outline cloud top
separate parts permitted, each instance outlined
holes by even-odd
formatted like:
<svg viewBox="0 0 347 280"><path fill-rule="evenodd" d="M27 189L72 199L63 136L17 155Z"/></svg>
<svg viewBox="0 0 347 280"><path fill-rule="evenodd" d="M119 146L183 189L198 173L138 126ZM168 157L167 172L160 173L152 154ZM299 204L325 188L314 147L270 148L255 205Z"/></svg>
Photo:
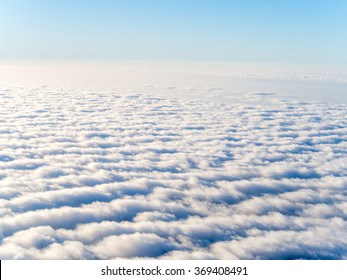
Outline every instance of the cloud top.
<svg viewBox="0 0 347 280"><path fill-rule="evenodd" d="M254 99L266 99L269 104L224 104L199 100L152 96L135 92L101 92L40 88L14 88L0 89L0 115L7 118L0 118L0 259L102 259L125 258L200 259L346 259L347 209L346 191L347 181L347 110L346 105L329 103L288 101L278 99L272 94L253 94Z"/></svg>

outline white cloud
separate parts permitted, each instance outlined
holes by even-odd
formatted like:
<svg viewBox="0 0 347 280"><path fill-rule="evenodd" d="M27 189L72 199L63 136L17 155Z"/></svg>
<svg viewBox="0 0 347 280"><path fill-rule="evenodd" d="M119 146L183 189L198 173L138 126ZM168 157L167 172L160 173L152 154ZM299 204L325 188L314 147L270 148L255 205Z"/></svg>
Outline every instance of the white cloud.
<svg viewBox="0 0 347 280"><path fill-rule="evenodd" d="M155 234L151 233L147 234L141 233L135 233L133 234L129 234L108 236L96 244L90 247L90 249L99 259L121 258L144 257L154 257L159 256L166 253L172 247L167 240L160 237Z"/></svg>
<svg viewBox="0 0 347 280"><path fill-rule="evenodd" d="M347 136L346 105L332 103L284 101L269 93L252 93L246 98L267 100L269 104L224 104L199 100L158 97L138 93L139 88L122 93L67 90L50 90L46 88L14 88L4 91L0 89L0 115L7 117L0 119L0 259L85 259L135 258L251 259L324 258L338 259L346 258L347 210L346 190L347 178ZM204 89L211 94L219 94L221 89ZM197 97L201 89L193 88Z"/></svg>

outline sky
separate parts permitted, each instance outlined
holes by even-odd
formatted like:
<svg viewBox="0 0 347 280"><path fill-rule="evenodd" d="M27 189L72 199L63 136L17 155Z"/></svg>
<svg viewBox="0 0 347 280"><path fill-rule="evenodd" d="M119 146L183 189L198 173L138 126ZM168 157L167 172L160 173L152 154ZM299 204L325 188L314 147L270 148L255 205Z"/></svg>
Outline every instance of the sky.
<svg viewBox="0 0 347 280"><path fill-rule="evenodd" d="M262 1L250 0L239 1L233 0L126 0L73 0L0 0L0 59L78 59L176 61L228 61L245 62L347 64L347 56L345 51L347 47L347 1L339 0L303 0L284 1L266 0Z"/></svg>

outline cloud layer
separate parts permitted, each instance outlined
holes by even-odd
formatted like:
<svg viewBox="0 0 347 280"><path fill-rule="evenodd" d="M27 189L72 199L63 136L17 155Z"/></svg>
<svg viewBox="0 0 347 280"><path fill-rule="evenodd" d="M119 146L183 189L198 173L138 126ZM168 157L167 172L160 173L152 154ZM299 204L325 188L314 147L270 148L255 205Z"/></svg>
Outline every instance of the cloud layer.
<svg viewBox="0 0 347 280"><path fill-rule="evenodd" d="M159 97L135 92L99 92L42 88L28 88L2 87L0 93L0 259L99 259L122 258L209 259L347 259L347 245L347 188L347 106L327 103L277 100L272 94L254 93L249 98L267 100L269 104L223 104L216 102Z"/></svg>

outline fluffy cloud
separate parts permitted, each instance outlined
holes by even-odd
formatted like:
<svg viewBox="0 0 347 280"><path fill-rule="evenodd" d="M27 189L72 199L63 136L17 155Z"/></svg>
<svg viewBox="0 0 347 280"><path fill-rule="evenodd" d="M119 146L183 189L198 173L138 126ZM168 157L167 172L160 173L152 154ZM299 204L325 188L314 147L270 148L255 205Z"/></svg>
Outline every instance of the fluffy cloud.
<svg viewBox="0 0 347 280"><path fill-rule="evenodd" d="M169 241L156 235L152 233L135 233L131 234L127 234L108 236L96 244L91 246L90 250L98 257L102 259L116 258L118 257L122 258L141 257L155 257L164 254L171 249L172 245L170 245Z"/></svg>
<svg viewBox="0 0 347 280"><path fill-rule="evenodd" d="M347 179L347 120L347 107L341 104L281 100L271 93L251 93L247 98L256 102L259 98L268 101L257 105L253 103L224 104L202 100L152 96L135 92L98 92L41 88L12 88L0 91L0 118L0 259L107 259L114 258L233 259L346 259L347 209L346 191ZM217 94L220 89L209 89L210 94Z"/></svg>

